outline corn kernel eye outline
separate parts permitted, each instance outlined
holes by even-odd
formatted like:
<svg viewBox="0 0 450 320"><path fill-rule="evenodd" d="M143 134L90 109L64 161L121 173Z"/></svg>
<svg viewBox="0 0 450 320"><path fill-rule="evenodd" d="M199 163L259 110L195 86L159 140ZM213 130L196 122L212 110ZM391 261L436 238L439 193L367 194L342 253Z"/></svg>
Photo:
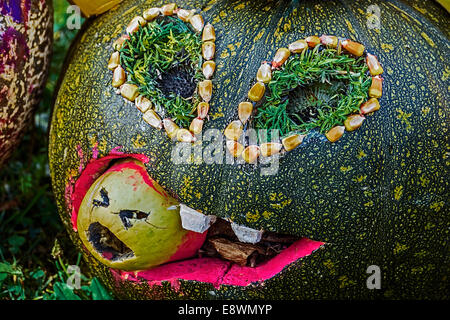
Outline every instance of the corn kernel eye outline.
<svg viewBox="0 0 450 320"><path fill-rule="evenodd" d="M211 79L215 71L216 66L214 61L215 53L215 41L216 37L214 28L210 23L206 23L200 14L195 14L195 9L189 10L177 7L176 3L171 3L158 7L148 8L143 11L142 16L137 16L132 19L126 28L126 34L124 34L114 41L113 46L114 50L108 62L108 69L113 72L112 82L112 86L117 89L116 93L121 94L123 98L135 104L138 109L143 113L143 120L153 127L159 130L164 129L170 139L177 139L181 142L195 142L197 134L201 133L205 119L209 119L208 113L209 109L209 102L212 96L213 86ZM139 93L139 87L127 80L127 73L121 65L121 49L127 46L127 43L136 32L159 17L169 17L178 18L197 34L201 36L201 52L199 52L201 64L201 73L203 74L204 80L191 79L196 86L194 94L199 96L199 102L196 111L196 115L190 124L189 128L181 128L169 117L163 119L161 110L155 110L155 106L149 98Z"/></svg>
<svg viewBox="0 0 450 320"><path fill-rule="evenodd" d="M383 69L376 56L369 53L362 44L349 39L343 39L330 35L324 35L320 37L313 35L289 44L287 48L279 48L271 61L263 61L257 72L255 82L248 92L247 99L238 104L238 120L232 120L224 130L224 135L227 140L227 146L231 154L236 158L242 157L248 164L256 163L256 159L260 156L267 157L277 154L283 154L293 150L301 144L306 134L291 132L282 138L281 144L277 141L269 141L258 145L245 143L245 139L241 139L249 128L248 123L255 117L256 109L267 93L266 86L272 79L272 72L280 70L287 61L297 55L302 54L310 50L316 50L320 47L335 49L338 56L344 52L358 58L363 57L372 81L368 93L369 99L359 106L359 113L348 114L344 123L335 126L325 133L325 137L332 143L338 141L343 135L345 131L353 131L359 128L365 119L364 115L379 110L380 106L378 99L382 96L382 77ZM249 154L254 154L250 158ZM242 145L239 141L243 141Z"/></svg>
<svg viewBox="0 0 450 320"><path fill-rule="evenodd" d="M134 17L126 28L127 33L119 37L113 44L115 50L109 60L108 67L113 73L112 84L124 98L134 103L143 114L143 120L156 129L164 129L169 138L182 142L195 143L197 134L201 133L205 118L209 118L208 113L213 87L211 78L215 70L215 42L216 38L214 27L209 23L205 24L203 17L199 14L195 14L195 10L179 9L175 3L171 3L158 8L149 8L143 11L143 15ZM205 80L198 82L196 91L202 100L197 107L197 116L192 121L188 129L179 127L171 118L162 119L158 112L152 108L152 101L139 94L137 86L131 83L125 82L126 73L120 64L120 51L132 34L159 16L175 16L184 22L188 23L195 32L202 35L202 42L201 55L203 59L202 70ZM382 77L383 69L376 56L368 52L362 44L349 39L342 39L332 35L324 35L320 37L313 35L290 43L286 48L279 48L271 61L263 61L256 75L256 81L250 89L246 99L238 105L238 120L232 120L226 128L223 133L227 141L227 146L231 154L236 158L242 157L247 163L256 163L259 156L267 157L292 151L301 144L306 134L291 132L283 137L281 141L270 141L258 145L238 142L248 128L248 123L255 117L255 107L267 94L266 86L272 79L272 72L281 69L285 63L295 56L318 47L335 49L338 56L344 52L355 57L363 56L371 78L371 85L368 91L369 99L360 105L359 113L348 114L344 123L335 126L325 133L325 137L332 143L338 141L343 135L345 131L353 131L359 128L365 119L364 115L379 110L380 106L378 99L382 97Z"/></svg>

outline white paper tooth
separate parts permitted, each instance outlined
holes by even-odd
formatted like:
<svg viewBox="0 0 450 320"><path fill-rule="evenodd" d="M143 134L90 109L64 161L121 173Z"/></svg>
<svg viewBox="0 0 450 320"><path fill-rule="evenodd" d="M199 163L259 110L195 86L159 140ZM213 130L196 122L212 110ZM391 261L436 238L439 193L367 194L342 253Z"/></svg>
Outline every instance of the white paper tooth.
<svg viewBox="0 0 450 320"><path fill-rule="evenodd" d="M262 230L259 231L251 228L236 224L232 222L231 225L232 229L239 240L241 242L250 243L254 244L259 242L261 239L263 232Z"/></svg>
<svg viewBox="0 0 450 320"><path fill-rule="evenodd" d="M180 204L180 217L181 215L182 226L184 229L196 232L201 233L205 232L216 220L216 216L210 215L205 215L183 204Z"/></svg>

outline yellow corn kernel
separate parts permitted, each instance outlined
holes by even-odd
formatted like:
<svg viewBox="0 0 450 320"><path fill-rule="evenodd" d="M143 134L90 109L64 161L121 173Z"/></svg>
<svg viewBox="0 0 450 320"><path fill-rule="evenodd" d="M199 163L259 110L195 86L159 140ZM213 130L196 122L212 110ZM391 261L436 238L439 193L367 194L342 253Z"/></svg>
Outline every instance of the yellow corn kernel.
<svg viewBox="0 0 450 320"><path fill-rule="evenodd" d="M210 80L206 80L199 82L199 94L202 98L204 102L208 102L211 100L212 94L212 81Z"/></svg>
<svg viewBox="0 0 450 320"><path fill-rule="evenodd" d="M294 149L302 143L305 136L306 135L293 134L295 135L292 135L282 139L282 143L286 151L290 151Z"/></svg>
<svg viewBox="0 0 450 320"><path fill-rule="evenodd" d="M321 42L319 37L317 36L308 36L305 40L310 48L314 48L316 46Z"/></svg>
<svg viewBox="0 0 450 320"><path fill-rule="evenodd" d="M148 109L143 115L143 118L145 122L146 122L153 127L157 129L161 129L162 127L162 123L160 118L158 114L152 109Z"/></svg>
<svg viewBox="0 0 450 320"><path fill-rule="evenodd" d="M172 139L177 135L177 131L180 129L178 125L175 122L168 118L167 118L163 120L163 122L164 128L166 132L170 139Z"/></svg>
<svg viewBox="0 0 450 320"><path fill-rule="evenodd" d="M166 16L168 16L173 15L174 11L177 7L178 6L174 3L168 3L170 4L163 5L161 8L161 13Z"/></svg>
<svg viewBox="0 0 450 320"><path fill-rule="evenodd" d="M326 133L325 135L330 142L335 142L340 139L343 135L345 130L345 126L335 126Z"/></svg>
<svg viewBox="0 0 450 320"><path fill-rule="evenodd" d="M120 51L121 50L123 46L125 41L130 39L129 35L123 34L125 35L123 35L114 41L113 46L113 47L116 51Z"/></svg>
<svg viewBox="0 0 450 320"><path fill-rule="evenodd" d="M112 71L119 66L120 62L120 55L118 51L115 51L111 56L108 62L108 69Z"/></svg>
<svg viewBox="0 0 450 320"><path fill-rule="evenodd" d="M294 42L290 44L289 43L288 49L293 53L300 53L307 49L308 47L308 43L304 40L298 40Z"/></svg>
<svg viewBox="0 0 450 320"><path fill-rule="evenodd" d="M273 142L268 142L270 143L264 143L260 145L260 152L262 156L267 157L277 154L280 152L283 146L282 144Z"/></svg>
<svg viewBox="0 0 450 320"><path fill-rule="evenodd" d="M265 91L265 87L264 83L260 82L256 82L250 90L249 89L248 95L249 99L255 102L257 102L261 100L264 95Z"/></svg>
<svg viewBox="0 0 450 320"><path fill-rule="evenodd" d="M202 41L204 42L208 41L212 41L214 42L216 38L215 34L215 30L213 26L209 23L207 23L204 28L202 34Z"/></svg>
<svg viewBox="0 0 450 320"><path fill-rule="evenodd" d="M118 66L114 71L113 73L112 86L116 88L119 87L125 82L126 78L125 70L120 66Z"/></svg>
<svg viewBox="0 0 450 320"><path fill-rule="evenodd" d="M206 79L210 79L214 73L216 64L215 63L214 61L205 61L202 66L202 70L203 74L204 75Z"/></svg>
<svg viewBox="0 0 450 320"><path fill-rule="evenodd" d="M289 58L290 54L290 51L286 48L280 48L276 52L272 62L272 67L277 68L281 67L285 61Z"/></svg>
<svg viewBox="0 0 450 320"><path fill-rule="evenodd" d="M263 63L259 68L257 72L257 81L261 82L266 83L270 82L272 78L272 72L271 67L269 64L265 63Z"/></svg>
<svg viewBox="0 0 450 320"><path fill-rule="evenodd" d="M322 35L320 38L321 43L325 46L329 47L330 48L337 48L338 43L338 39L336 36Z"/></svg>
<svg viewBox="0 0 450 320"><path fill-rule="evenodd" d="M247 147L246 147L242 153L242 158L248 163L252 164L256 163L257 159L258 158L260 154L260 150L258 146L256 145L251 145Z"/></svg>
<svg viewBox="0 0 450 320"><path fill-rule="evenodd" d="M366 60L369 70L372 76L375 76L383 73L383 69L376 56L369 53L367 53Z"/></svg>
<svg viewBox="0 0 450 320"><path fill-rule="evenodd" d="M201 32L202 30L204 25L204 21L202 16L198 14L194 15L189 19L189 21L196 32Z"/></svg>
<svg viewBox="0 0 450 320"><path fill-rule="evenodd" d="M200 102L197 106L197 116L201 119L203 119L207 117L209 110L209 104L206 102Z"/></svg>
<svg viewBox="0 0 450 320"><path fill-rule="evenodd" d="M194 134L198 134L202 132L202 130L204 122L201 118L194 118L191 123L190 126L190 131Z"/></svg>
<svg viewBox="0 0 450 320"><path fill-rule="evenodd" d="M252 113L253 109L253 107L252 103L248 102L241 102L238 107L238 116L242 123L245 124L249 118Z"/></svg>
<svg viewBox="0 0 450 320"><path fill-rule="evenodd" d="M191 17L195 14L195 10L192 10L178 9L177 14L178 18L183 21L186 22L188 22Z"/></svg>
<svg viewBox="0 0 450 320"><path fill-rule="evenodd" d="M154 20L159 14L160 14L161 10L160 8L153 7L155 8L151 8L147 9L143 12L143 16L145 20L150 21Z"/></svg>
<svg viewBox="0 0 450 320"><path fill-rule="evenodd" d="M195 10L178 9L176 12L177 12L177 16L181 21L188 22L191 17L195 14Z"/></svg>
<svg viewBox="0 0 450 320"><path fill-rule="evenodd" d="M371 85L369 89L369 96L373 98L380 98L382 95L382 78L378 77L380 76L374 76L376 77L372 77L372 81Z"/></svg>
<svg viewBox="0 0 450 320"><path fill-rule="evenodd" d="M241 135L243 131L243 126L240 120L234 120L236 121L232 121L227 127L224 132L224 135L230 140L232 140L237 141Z"/></svg>
<svg viewBox="0 0 450 320"><path fill-rule="evenodd" d="M202 43L202 55L205 60L211 60L214 58L215 52L215 46L214 42L209 41Z"/></svg>
<svg viewBox="0 0 450 320"><path fill-rule="evenodd" d="M139 95L135 100L136 107L142 112L145 113L147 110L151 109L152 105L151 101L145 97L141 95Z"/></svg>
<svg viewBox="0 0 450 320"><path fill-rule="evenodd" d="M233 140L227 140L226 143L227 148L232 155L237 158L238 157L241 155L244 149L243 145Z"/></svg>
<svg viewBox="0 0 450 320"><path fill-rule="evenodd" d="M362 124L365 119L366 118L358 114L353 114L348 116L344 122L345 129L348 131L353 131L359 128Z"/></svg>
<svg viewBox="0 0 450 320"><path fill-rule="evenodd" d="M126 83L120 86L120 94L125 98L130 101L134 102L136 98L138 95L138 87L135 85Z"/></svg>
<svg viewBox="0 0 450 320"><path fill-rule="evenodd" d="M359 57L363 55L365 49L364 45L361 44L357 42L350 40L346 40L342 41L342 46L346 51L355 56Z"/></svg>
<svg viewBox="0 0 450 320"><path fill-rule="evenodd" d="M195 136L188 130L183 128L178 130L177 129L176 137L177 135L177 140L180 142L193 142L196 140Z"/></svg>
<svg viewBox="0 0 450 320"><path fill-rule="evenodd" d="M146 22L146 21L143 17L139 16L135 16L128 25L126 29L126 31L128 34L132 34L138 30L140 26L145 26Z"/></svg>
<svg viewBox="0 0 450 320"><path fill-rule="evenodd" d="M380 105L378 99L374 98L371 98L360 106L360 110L361 114L367 114L376 111L380 109Z"/></svg>

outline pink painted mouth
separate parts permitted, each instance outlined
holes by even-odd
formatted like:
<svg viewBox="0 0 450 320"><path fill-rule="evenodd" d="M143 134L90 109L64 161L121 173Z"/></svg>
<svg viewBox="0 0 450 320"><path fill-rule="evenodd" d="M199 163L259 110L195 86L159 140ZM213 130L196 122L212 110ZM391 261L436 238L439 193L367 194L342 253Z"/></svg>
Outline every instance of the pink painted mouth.
<svg viewBox="0 0 450 320"><path fill-rule="evenodd" d="M192 258L168 263L147 270L132 272L110 269L117 280L140 281L145 280L151 285L161 285L163 281L169 282L176 291L179 287L179 279L209 283L217 289L222 285L247 286L252 283L262 282L273 277L289 265L311 254L326 243L305 238L301 238L272 258L255 267L241 266L233 262L213 257ZM137 154L125 154L116 152L100 159L92 159L86 166L77 180L73 187L67 186L67 192L66 197L72 210L71 220L75 231L77 231L77 220L78 210L82 201L91 185L107 168L114 159L132 158L145 163L149 161L146 156ZM182 251L182 247L177 251Z"/></svg>
<svg viewBox="0 0 450 320"><path fill-rule="evenodd" d="M291 245L276 256L257 267L250 267L240 266L234 263L217 258L196 258L165 264L148 270L136 272L131 272L111 270L118 278L133 281L138 281L145 280L151 285L160 285L164 281L168 281L176 289L179 285L179 279L211 283L217 290L221 285L246 286L252 283L264 281L271 278L282 271L286 267L297 260L307 256L325 244L306 238L302 238Z"/></svg>

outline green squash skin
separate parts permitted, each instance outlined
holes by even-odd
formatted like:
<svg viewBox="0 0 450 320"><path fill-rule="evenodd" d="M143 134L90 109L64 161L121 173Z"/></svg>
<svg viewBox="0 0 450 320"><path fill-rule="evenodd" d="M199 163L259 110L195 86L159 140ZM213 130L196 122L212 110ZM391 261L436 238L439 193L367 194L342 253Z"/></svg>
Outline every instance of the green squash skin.
<svg viewBox="0 0 450 320"><path fill-rule="evenodd" d="M223 286L217 290L209 284L180 280L179 287L164 283L160 286L117 279L109 269L100 264L84 249L85 257L95 274L120 298L145 299L215 299L219 298L250 299L262 298L285 299L358 298L362 299L385 298L389 299L416 298L448 299L450 268L448 246L449 237L447 156L449 64L448 13L434 1L417 1L381 3L381 30L366 27L366 1L343 1L324 4L318 1L294 2L285 4L229 1L176 1L180 8L201 8L205 20L212 23L216 31L216 68L209 121L205 122L205 129L216 128L222 131L231 120L237 119L237 106L247 94L261 62L272 58L276 50L306 36L328 34L351 38L364 44L367 50L377 56L384 68L383 95L380 101L381 109L368 117L359 130L347 133L336 143L332 144L319 134L309 134L302 145L282 158L277 176L263 176L249 165L240 166L213 164L176 165L170 161L173 144L163 131L157 131L144 122L137 108L116 95L111 85L112 74L107 68L113 41L123 33L129 21L146 8L160 5L164 2L131 0L89 22L73 44L55 103L51 127L49 156L52 182L60 214L76 246L82 250L81 241L70 224L71 205L65 196L80 174L78 167L84 168L98 147L98 158L108 155L112 149L120 146L123 153L142 153L151 158L146 167L151 177L178 200L204 213L216 215L253 228L293 234L328 243L323 248L289 266L262 285L243 287ZM367 269L371 265L379 265L382 277L380 290L369 290L366 285Z"/></svg>
<svg viewBox="0 0 450 320"><path fill-rule="evenodd" d="M0 18L0 48L1 52L0 73L0 168L7 160L19 143L31 120L35 109L39 103L48 75L52 50L53 36L53 10L52 1L31 0L28 7L20 8L20 1L11 2L8 7L7 3L1 3L0 8L1 13ZM15 33L14 41L8 40L7 34L12 28ZM17 7L21 11L15 11Z"/></svg>

